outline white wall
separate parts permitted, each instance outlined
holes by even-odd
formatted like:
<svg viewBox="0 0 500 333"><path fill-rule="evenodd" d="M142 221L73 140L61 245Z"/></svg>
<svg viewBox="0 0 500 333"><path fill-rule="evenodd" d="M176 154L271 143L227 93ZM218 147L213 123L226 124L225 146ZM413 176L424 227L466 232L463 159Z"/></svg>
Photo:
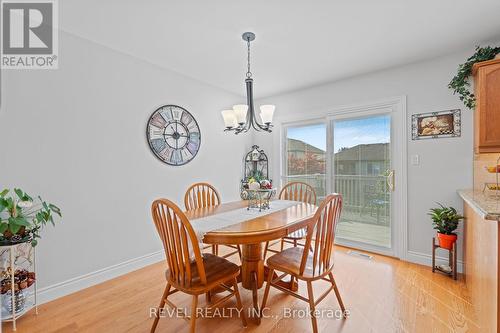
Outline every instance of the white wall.
<svg viewBox="0 0 500 333"><path fill-rule="evenodd" d="M46 227L37 248L39 279L39 287L45 288L87 274L143 256L147 259L101 274L90 274L83 282L78 280L54 290L48 289L45 299L57 296L162 257L162 247L150 216L150 205L155 198L164 197L172 199L183 207L181 199L185 190L191 183L203 180L211 182L220 190L224 201L237 199L243 154L250 148L250 136L240 136L224 133L219 111L241 100L238 96L217 89L83 39L60 32L60 68L54 71L38 70L4 72L2 108L0 112L0 187L21 187L31 194L39 195L61 207L63 214L62 222L56 228ZM197 120L201 129L202 140L201 149L195 159L185 166L175 167L164 165L152 154L146 140L146 123L151 113L162 104L176 104L187 108Z"/></svg>
<svg viewBox="0 0 500 333"><path fill-rule="evenodd" d="M472 48L463 52L432 60L356 77L260 100L257 104L276 104L276 123L300 116L305 117L309 114L327 114L329 110L345 105L368 102L403 95L407 96L408 172L408 227L407 252L400 256L410 261L430 264L431 240L435 232L432 228L427 212L437 202L453 206L462 211L462 202L456 193L457 189L472 188L472 148L473 142L472 127L473 111L466 109L446 86L456 72L458 64L464 62L473 52ZM462 136L458 138L411 141L411 114L447 110L456 108L462 109ZM279 159L275 155L279 144L280 134L278 129L272 136L256 135L257 143L270 152L274 167L273 169L274 179L279 180ZM412 166L409 161L413 154L420 154L420 165Z"/></svg>

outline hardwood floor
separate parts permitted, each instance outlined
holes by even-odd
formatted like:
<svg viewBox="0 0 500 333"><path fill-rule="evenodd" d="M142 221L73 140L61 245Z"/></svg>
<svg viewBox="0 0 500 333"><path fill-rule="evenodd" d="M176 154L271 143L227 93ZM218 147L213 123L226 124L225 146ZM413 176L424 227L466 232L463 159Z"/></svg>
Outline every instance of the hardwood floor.
<svg viewBox="0 0 500 333"><path fill-rule="evenodd" d="M433 274L430 268L376 255L370 260L347 254L347 248L335 247L335 267L333 272L346 307L350 312L349 319L319 318L318 326L321 332L479 332L475 312L471 305L469 295L461 275L457 281L437 273ZM153 320L149 316L150 307L157 307L165 285L164 272L166 265L162 262L39 306L39 314L29 313L18 321L18 332L149 332ZM239 318L198 318L197 323L197 332L311 332L310 318L294 319L285 317L284 307L290 308L302 315L308 308L307 303L272 289L268 301L270 318L263 318L259 327L250 319L247 329L242 327ZM161 318L156 332L186 332L190 326L184 319ZM333 292L315 308L321 310L340 309L335 297ZM171 296L171 300L179 306L189 308L191 300L189 296L178 293ZM251 291L240 288L245 308L251 308ZM327 282L321 282L314 286L315 298L328 288ZM11 332L11 323L3 323L3 332ZM231 298L222 308L235 307L235 302ZM299 287L299 293L304 295L308 290L302 283ZM205 297L200 297L199 307L205 304ZM264 287L258 291L261 300ZM233 260L238 261L237 256L232 256Z"/></svg>

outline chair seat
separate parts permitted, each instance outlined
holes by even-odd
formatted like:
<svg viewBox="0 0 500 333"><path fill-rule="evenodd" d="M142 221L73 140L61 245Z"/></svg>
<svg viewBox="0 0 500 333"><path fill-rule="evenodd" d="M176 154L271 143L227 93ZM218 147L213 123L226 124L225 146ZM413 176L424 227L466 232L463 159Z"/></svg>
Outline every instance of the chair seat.
<svg viewBox="0 0 500 333"><path fill-rule="evenodd" d="M279 253L274 255L267 259L267 267L286 273L294 275L296 277L306 280L313 280L321 278L329 273L329 272L333 266L327 269L318 269L319 263L317 263L316 270L313 272L313 258L312 253L308 250L308 256L305 268L303 274L300 276L300 267L304 249L303 247L294 247L283 250ZM318 274L319 271L323 274Z"/></svg>
<svg viewBox="0 0 500 333"><path fill-rule="evenodd" d="M287 239L298 240L302 239L306 237L306 228L302 228L302 229L297 230L289 234L285 237L283 238Z"/></svg>
<svg viewBox="0 0 500 333"><path fill-rule="evenodd" d="M240 271L239 266L221 257L207 253L204 254L202 254L205 270L207 282L207 285L202 285L197 266L195 261L192 261L190 267L191 268L192 280L190 284L186 284L185 281L181 281L181 282L170 280L170 270L166 269L166 276L168 281L176 288L190 294L198 294L203 293L221 284L221 279L228 282L238 276Z"/></svg>

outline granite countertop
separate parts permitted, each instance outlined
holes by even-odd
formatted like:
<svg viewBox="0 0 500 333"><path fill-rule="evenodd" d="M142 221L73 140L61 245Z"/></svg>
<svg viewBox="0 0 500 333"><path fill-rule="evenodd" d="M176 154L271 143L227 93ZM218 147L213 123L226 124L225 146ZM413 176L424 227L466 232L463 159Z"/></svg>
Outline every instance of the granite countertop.
<svg viewBox="0 0 500 333"><path fill-rule="evenodd" d="M484 193L478 190L459 190L458 193L462 199L474 209L483 219L488 220L500 221L500 196L497 196L493 193Z"/></svg>

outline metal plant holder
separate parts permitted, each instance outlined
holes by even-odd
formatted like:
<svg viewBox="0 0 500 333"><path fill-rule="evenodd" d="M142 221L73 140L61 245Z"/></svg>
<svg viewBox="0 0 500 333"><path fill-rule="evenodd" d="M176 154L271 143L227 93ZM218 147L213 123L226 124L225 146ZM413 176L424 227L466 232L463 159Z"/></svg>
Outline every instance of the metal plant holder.
<svg viewBox="0 0 500 333"><path fill-rule="evenodd" d="M269 178L269 163L268 158L264 151L260 149L258 145L253 145L252 150L247 153L243 161L243 176L240 185L240 195L243 200L250 200L250 195L249 191L250 189L249 184L249 180L253 178L257 181L268 180L271 185L272 182Z"/></svg>

